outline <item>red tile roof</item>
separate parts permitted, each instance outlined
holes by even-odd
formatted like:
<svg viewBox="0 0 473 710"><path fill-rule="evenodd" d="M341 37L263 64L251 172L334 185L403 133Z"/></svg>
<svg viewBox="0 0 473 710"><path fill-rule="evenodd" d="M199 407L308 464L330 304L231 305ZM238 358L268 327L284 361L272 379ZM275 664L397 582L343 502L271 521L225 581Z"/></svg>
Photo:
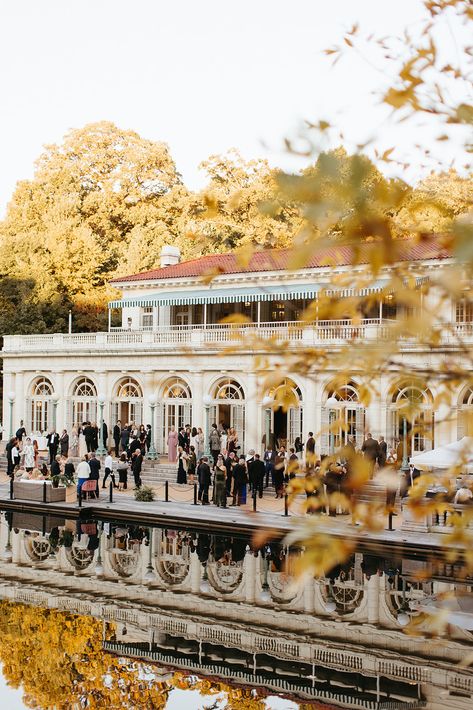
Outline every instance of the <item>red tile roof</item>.
<svg viewBox="0 0 473 710"><path fill-rule="evenodd" d="M294 255L293 249L255 251L247 267L241 265L241 260L235 252L202 256L198 258L161 268L135 274L115 278L110 282L131 282L145 280L154 280L199 277L212 273L232 274L287 270ZM411 239L395 241L395 261L417 261L435 259L445 259L451 257L451 253L436 240L423 241L419 243ZM353 249L349 246L335 246L314 252L307 263L303 268L312 268L350 265L353 261ZM366 242L361 245L361 256L358 260L359 263L369 263L369 252L381 246L375 242Z"/></svg>

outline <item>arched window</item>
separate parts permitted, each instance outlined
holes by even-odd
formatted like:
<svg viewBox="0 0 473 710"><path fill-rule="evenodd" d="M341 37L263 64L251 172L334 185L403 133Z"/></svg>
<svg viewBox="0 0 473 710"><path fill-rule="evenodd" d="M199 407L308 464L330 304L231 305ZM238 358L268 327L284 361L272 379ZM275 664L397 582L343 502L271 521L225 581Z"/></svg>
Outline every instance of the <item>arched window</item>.
<svg viewBox="0 0 473 710"><path fill-rule="evenodd" d="M52 425L52 410L53 408L52 397L54 390L52 383L47 377L41 376L34 381L31 386L30 413L30 428L32 433L36 434L40 434L50 429Z"/></svg>
<svg viewBox="0 0 473 710"><path fill-rule="evenodd" d="M73 389L72 404L72 425L76 427L87 421L93 422L97 421L97 392L96 387L93 381L86 377L81 377L74 385Z"/></svg>
<svg viewBox="0 0 473 710"><path fill-rule="evenodd" d="M189 387L185 381L180 378L176 377L166 382L163 395L164 399L190 399L192 396L191 391Z"/></svg>
<svg viewBox="0 0 473 710"><path fill-rule="evenodd" d="M143 393L140 385L133 377L128 377L119 381L116 387L114 400L112 404L112 425L121 420L121 425L133 423L137 425L143 424Z"/></svg>
<svg viewBox="0 0 473 710"><path fill-rule="evenodd" d="M473 386L471 385L464 389L459 398L457 418L457 438L459 440L465 436L473 436Z"/></svg>
<svg viewBox="0 0 473 710"><path fill-rule="evenodd" d="M290 378L284 378L270 393L274 400L272 411L272 430L276 446L281 446L292 447L297 437L303 438L303 423L302 392L299 386Z"/></svg>
<svg viewBox="0 0 473 710"><path fill-rule="evenodd" d="M236 381L232 379L226 379L216 384L213 397L217 400L244 400L245 398L242 386Z"/></svg>
<svg viewBox="0 0 473 710"><path fill-rule="evenodd" d="M354 381L350 380L345 383L332 383L326 390L325 402L322 413L322 453L328 453L345 445L352 436L356 446L361 447L364 439L365 417L365 408L360 402L358 386ZM334 398L341 404L335 409L327 407L326 402L330 398ZM339 426L333 426L338 420Z"/></svg>
<svg viewBox="0 0 473 710"><path fill-rule="evenodd" d="M121 399L137 398L141 398L143 396L141 388L138 382L132 378L127 378L119 383L117 387L117 397Z"/></svg>
<svg viewBox="0 0 473 710"><path fill-rule="evenodd" d="M74 388L74 393L73 393L75 397L96 397L97 395L95 384L88 378L84 377L77 381Z"/></svg>
<svg viewBox="0 0 473 710"><path fill-rule="evenodd" d="M390 406L391 428L393 443L397 440L402 443L404 439L404 427L407 433L407 456L427 450L430 450L433 446L434 425L433 398L429 388L422 382L415 380L398 382L392 389Z"/></svg>
<svg viewBox="0 0 473 710"><path fill-rule="evenodd" d="M211 409L211 423L215 423L223 425L227 429L234 429L238 439L238 443L241 451L245 451L245 395L243 387L239 382L232 378L224 378L215 383L211 391L214 403Z"/></svg>
<svg viewBox="0 0 473 710"><path fill-rule="evenodd" d="M162 406L158 408L158 416L162 417L158 425L158 429L161 433L161 450L167 452L167 441L169 432L172 426L177 432L182 427L192 423L192 393L188 384L181 377L173 377L166 381L163 388L163 402Z"/></svg>

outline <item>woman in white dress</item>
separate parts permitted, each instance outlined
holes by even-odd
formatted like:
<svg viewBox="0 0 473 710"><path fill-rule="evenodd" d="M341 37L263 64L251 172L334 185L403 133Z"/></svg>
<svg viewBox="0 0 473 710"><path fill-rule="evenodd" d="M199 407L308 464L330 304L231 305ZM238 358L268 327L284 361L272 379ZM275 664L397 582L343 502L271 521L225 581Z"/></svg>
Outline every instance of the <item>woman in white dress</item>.
<svg viewBox="0 0 473 710"><path fill-rule="evenodd" d="M199 458L198 454L199 450L199 441L198 432L196 427L192 427L190 439L190 446L194 446L194 450L197 459Z"/></svg>
<svg viewBox="0 0 473 710"><path fill-rule="evenodd" d="M226 429L222 429L220 436L220 452L223 454L227 452L227 444L228 436L227 431Z"/></svg>
<svg viewBox="0 0 473 710"><path fill-rule="evenodd" d="M24 445L22 451L23 461L23 465L27 472L32 471L35 465L35 453L33 444L30 437L27 437Z"/></svg>
<svg viewBox="0 0 473 710"><path fill-rule="evenodd" d="M87 451L87 446L85 438L83 431L84 431L85 423L80 427L79 432L79 456L82 460Z"/></svg>
<svg viewBox="0 0 473 710"><path fill-rule="evenodd" d="M197 427L197 446L195 450L196 454L197 461L203 456L204 452L204 436L203 431L201 427Z"/></svg>
<svg viewBox="0 0 473 710"><path fill-rule="evenodd" d="M77 430L78 429L74 426L72 429L71 433L70 452L71 457L75 457L79 456L79 438Z"/></svg>

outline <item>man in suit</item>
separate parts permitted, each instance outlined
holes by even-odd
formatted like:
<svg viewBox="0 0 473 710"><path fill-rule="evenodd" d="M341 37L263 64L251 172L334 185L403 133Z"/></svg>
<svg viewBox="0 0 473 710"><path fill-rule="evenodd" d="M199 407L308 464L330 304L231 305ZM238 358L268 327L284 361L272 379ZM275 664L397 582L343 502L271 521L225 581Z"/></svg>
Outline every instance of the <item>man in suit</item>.
<svg viewBox="0 0 473 710"><path fill-rule="evenodd" d="M256 452L254 456L254 461L252 465L253 491L258 493L259 498L263 498L263 491L265 476L266 468L264 462L260 459L260 455Z"/></svg>
<svg viewBox="0 0 473 710"><path fill-rule="evenodd" d="M87 422L83 429L83 433L85 440L88 454L93 451L94 438L95 434L90 422Z"/></svg>
<svg viewBox="0 0 473 710"><path fill-rule="evenodd" d="M211 473L210 468L208 462L208 457L203 456L202 460L197 469L197 473L199 484L198 498L202 505L209 505L209 489L211 481Z"/></svg>
<svg viewBox="0 0 473 710"><path fill-rule="evenodd" d="M378 457L379 453L379 445L377 440L372 437L371 433L368 433L366 438L363 443L361 450L365 458L369 463L371 471L371 476L373 475L374 467Z"/></svg>
<svg viewBox="0 0 473 710"><path fill-rule="evenodd" d="M387 444L383 436L380 436L378 446L379 449L378 454L378 464L381 469L386 465L387 455Z"/></svg>
<svg viewBox="0 0 473 710"><path fill-rule="evenodd" d="M131 466L134 478L135 488L140 488L142 484L141 478L141 474L143 459L143 457L140 446L133 452Z"/></svg>
<svg viewBox="0 0 473 710"><path fill-rule="evenodd" d="M113 429L113 436L115 447L115 454L118 458L120 445L121 431L121 422L122 421L118 420Z"/></svg>
<svg viewBox="0 0 473 710"><path fill-rule="evenodd" d="M125 425L121 430L121 442L122 450L127 452L130 435L130 429L128 425Z"/></svg>
<svg viewBox="0 0 473 710"><path fill-rule="evenodd" d="M50 465L52 464L56 456L58 451L59 441L59 436L54 428L47 436L47 445L49 450L50 458Z"/></svg>
<svg viewBox="0 0 473 710"><path fill-rule="evenodd" d="M19 429L16 432L15 436L16 436L18 440L20 445L21 445L23 437L26 436L26 429L25 429L23 420L21 420Z"/></svg>
<svg viewBox="0 0 473 710"><path fill-rule="evenodd" d="M102 444L107 450L108 448L107 444L108 440L108 427L105 421L103 422L102 431Z"/></svg>

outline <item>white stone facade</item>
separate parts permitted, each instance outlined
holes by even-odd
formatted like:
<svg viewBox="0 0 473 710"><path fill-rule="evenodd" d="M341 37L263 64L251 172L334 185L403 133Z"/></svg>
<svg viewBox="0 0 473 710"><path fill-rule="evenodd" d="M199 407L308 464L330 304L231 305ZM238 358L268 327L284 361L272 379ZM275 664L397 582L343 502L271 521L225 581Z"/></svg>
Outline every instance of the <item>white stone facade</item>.
<svg viewBox="0 0 473 710"><path fill-rule="evenodd" d="M80 424L84 420L99 421L99 394L104 396L103 416L110 432L116 421L152 424L157 451L165 455L167 434L170 425L206 426L206 418L236 428L243 450L260 449L270 416L272 433L292 446L296 437L326 430L330 414L325 402L335 392L331 384L337 373L329 369L304 375L289 372L285 386L291 393L292 405L287 413L278 410L269 412L262 401L275 393L264 391L262 384L267 372L258 370L255 357L269 339L294 351L307 347L323 348L334 353L348 340L371 342L388 338L391 306L384 295L379 297L379 312L367 314L357 323L352 320L316 321L308 325L300 322L300 312L335 275L349 277L348 267L302 269L298 272L274 271L223 274L214 279L210 287L198 277L125 280L119 285L123 293L121 326L102 333L5 336L3 351L4 382L3 420L4 432L15 431L22 418L28 431L37 434L55 426L58 430ZM401 432L397 403L400 398L413 395L421 401L426 434L409 434L409 452L415 452L455 440L466 433L461 412L473 406L473 388L459 385L450 403L454 416L444 417L446 411L433 411L439 384L432 378L425 387L417 388L409 378L387 373L370 381L378 395L366 409L360 402L360 387L365 373L355 372L337 393L346 427L341 427L337 443L352 433L360 444L367 431L384 436L390 444ZM457 336L468 342L473 339L472 309L463 303L443 303L438 317L450 325L442 335L441 345L434 351L406 341L402 356L404 365L436 369L447 359L458 357ZM415 278L449 266L450 259L430 259L411 264ZM252 324L231 325L219 322L223 316L235 311L252 319ZM324 454L328 449L327 434L322 433L318 447ZM271 355L271 363L278 364L277 355ZM436 299L433 289L426 298Z"/></svg>

